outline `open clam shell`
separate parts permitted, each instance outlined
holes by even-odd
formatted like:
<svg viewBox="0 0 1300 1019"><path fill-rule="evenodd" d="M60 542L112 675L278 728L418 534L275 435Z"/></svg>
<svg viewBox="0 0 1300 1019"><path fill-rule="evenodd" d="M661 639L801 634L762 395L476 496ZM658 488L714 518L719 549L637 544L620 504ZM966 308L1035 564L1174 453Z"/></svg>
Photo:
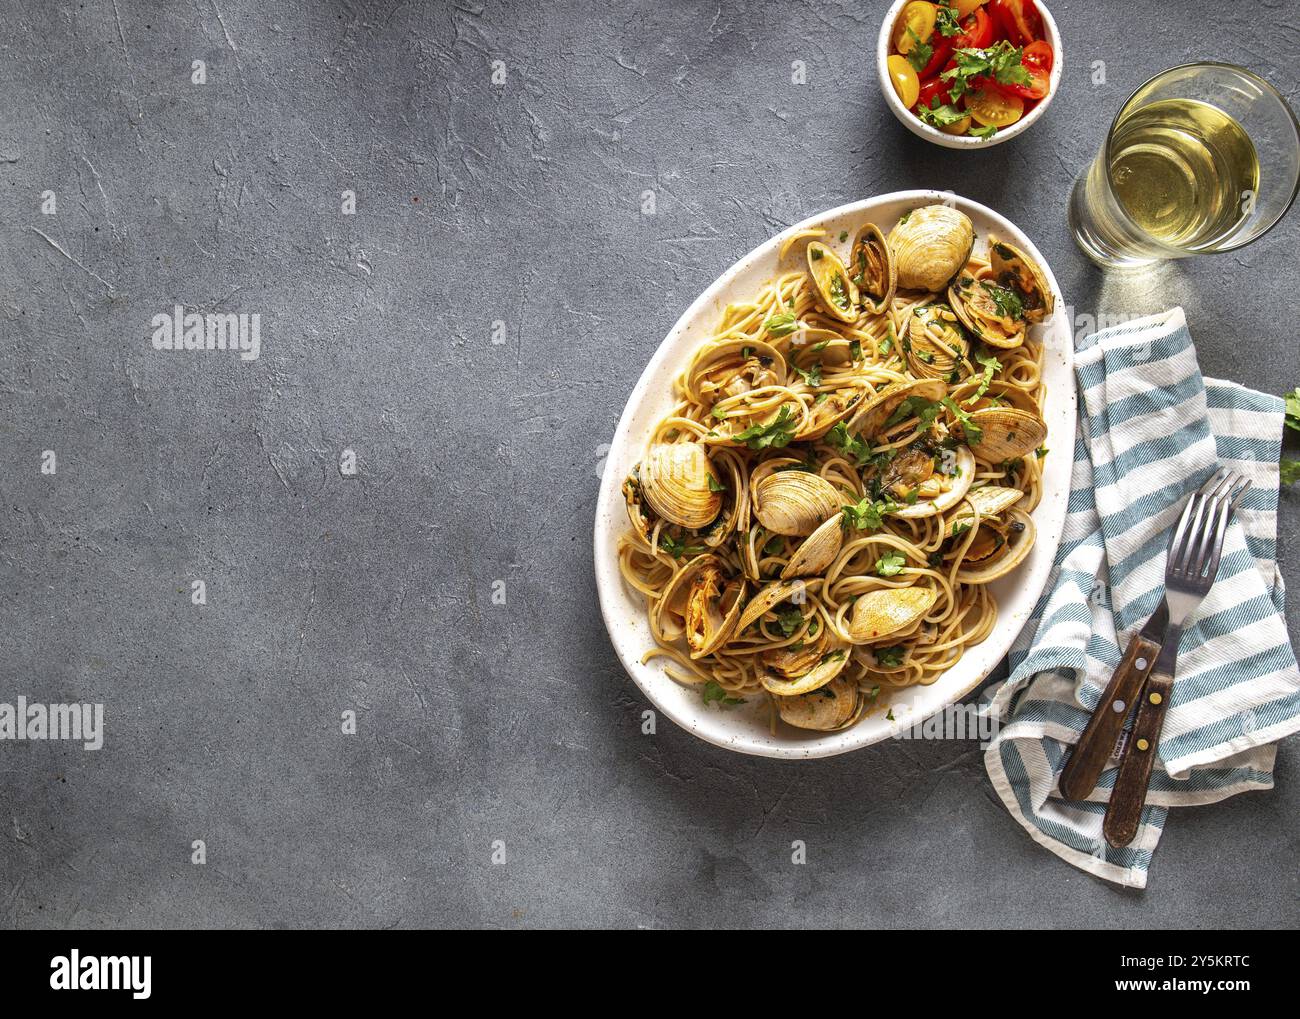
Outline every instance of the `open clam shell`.
<svg viewBox="0 0 1300 1019"><path fill-rule="evenodd" d="M778 581L768 585L759 591L745 606L736 625L735 635L739 635L779 604L792 597L797 593L805 590L805 583L800 579Z"/></svg>
<svg viewBox="0 0 1300 1019"><path fill-rule="evenodd" d="M875 223L868 223L862 227L853 243L848 266L851 281L858 287L861 299L868 310L874 314L882 313L892 303L897 287L897 270L893 253L884 234Z"/></svg>
<svg viewBox="0 0 1300 1019"><path fill-rule="evenodd" d="M782 579L821 574L826 569L840 552L843 542L842 513L837 513L815 529L801 544L784 567L781 574Z"/></svg>
<svg viewBox="0 0 1300 1019"><path fill-rule="evenodd" d="M731 638L741 614L746 585L742 579L727 579L723 561L715 555L705 554L696 557L680 569L665 588L657 604L658 620L661 631L668 635L684 632L692 659L698 659L711 653Z"/></svg>
<svg viewBox="0 0 1300 1019"><path fill-rule="evenodd" d="M986 344L1002 349L1012 349L1023 345L1027 334L1027 324L1019 297L991 280L982 280L962 273L948 290L949 305L963 325Z"/></svg>
<svg viewBox="0 0 1300 1019"><path fill-rule="evenodd" d="M830 317L846 323L855 322L858 316L859 293L845 266L830 248L820 242L815 241L808 244L806 254L808 267L819 306Z"/></svg>
<svg viewBox="0 0 1300 1019"><path fill-rule="evenodd" d="M1024 492L1019 489L992 485L988 485L968 492L965 503L948 519L944 537L950 538L959 532L964 533L974 522L976 512L981 519L999 515L1023 498Z"/></svg>
<svg viewBox="0 0 1300 1019"><path fill-rule="evenodd" d="M914 397L933 402L942 399L946 392L946 384L936 379L923 379L891 386L863 405L847 426L850 433L859 434L870 440L879 434L896 410L909 398Z"/></svg>
<svg viewBox="0 0 1300 1019"><path fill-rule="evenodd" d="M916 309L908 325L909 342L905 352L909 368L916 377L947 380L953 376L954 370L967 363L969 344L956 313L944 303L933 303Z"/></svg>
<svg viewBox="0 0 1300 1019"><path fill-rule="evenodd" d="M812 692L830 683L843 671L849 660L848 648L837 647L821 654L809 669L801 675L786 678L770 673L761 673L760 680L765 689L779 697L789 697L798 696Z"/></svg>
<svg viewBox="0 0 1300 1019"><path fill-rule="evenodd" d="M1054 308L1054 296L1038 264L1017 247L990 235L989 240L989 259L994 278L998 284L1017 293L1021 300L1025 320L1032 323L1042 322L1051 315Z"/></svg>
<svg viewBox="0 0 1300 1019"><path fill-rule="evenodd" d="M780 351L767 341L744 338L715 341L698 352L685 377L685 390L691 399L707 405L732 397L746 394L767 386L784 386L787 382L786 360Z"/></svg>
<svg viewBox="0 0 1300 1019"><path fill-rule="evenodd" d="M971 550L978 550L975 560L968 558L957 572L956 579L959 583L985 584L1004 576L1017 568L1029 554L1036 540L1036 529L1031 516L1018 508L1013 507L1005 512L1005 519L982 520L977 533L971 543Z"/></svg>
<svg viewBox="0 0 1300 1019"><path fill-rule="evenodd" d="M854 644L868 644L912 628L924 618L938 600L939 592L934 588L915 585L910 587L886 588L870 591L858 597L852 608L848 631Z"/></svg>
<svg viewBox="0 0 1300 1019"><path fill-rule="evenodd" d="M855 720L859 711L860 694L857 685L842 676L837 676L825 685L811 692L796 696L780 696L775 701L780 717L788 724L803 729L819 731L831 731L843 728Z"/></svg>
<svg viewBox="0 0 1300 1019"><path fill-rule="evenodd" d="M975 476L975 458L970 449L965 446L958 446L954 452L955 458L955 474L943 477L944 488L940 494L930 499L919 499L915 503L890 511L890 515L905 519L918 519L944 512L961 502L970 488Z"/></svg>

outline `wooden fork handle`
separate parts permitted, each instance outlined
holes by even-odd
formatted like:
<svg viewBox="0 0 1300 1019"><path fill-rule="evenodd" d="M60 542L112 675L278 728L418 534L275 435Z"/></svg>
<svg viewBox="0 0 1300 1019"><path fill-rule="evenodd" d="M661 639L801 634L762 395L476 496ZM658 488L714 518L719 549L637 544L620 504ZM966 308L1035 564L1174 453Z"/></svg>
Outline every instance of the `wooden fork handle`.
<svg viewBox="0 0 1300 1019"><path fill-rule="evenodd" d="M1058 788L1064 798L1083 801L1092 793L1112 752L1133 703L1140 694L1156 661L1160 646L1138 634L1131 639L1125 655L1112 677L1060 777Z"/></svg>
<svg viewBox="0 0 1300 1019"><path fill-rule="evenodd" d="M1118 772L1105 817L1103 829L1107 842L1117 848L1129 845L1136 838L1158 748L1160 734L1173 686L1173 675L1158 666L1150 675L1135 717L1134 725Z"/></svg>

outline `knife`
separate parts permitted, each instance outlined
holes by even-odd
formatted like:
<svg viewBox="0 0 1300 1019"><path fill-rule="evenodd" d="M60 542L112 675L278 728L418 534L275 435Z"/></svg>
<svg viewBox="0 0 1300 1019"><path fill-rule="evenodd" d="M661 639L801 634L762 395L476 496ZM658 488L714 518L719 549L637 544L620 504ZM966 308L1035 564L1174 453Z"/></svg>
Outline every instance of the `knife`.
<svg viewBox="0 0 1300 1019"><path fill-rule="evenodd" d="M1084 801L1092 793L1114 749L1132 705L1142 692L1161 652L1169 624L1168 602L1162 598L1160 605L1130 642L1123 659L1115 671L1060 777L1058 788L1064 798Z"/></svg>

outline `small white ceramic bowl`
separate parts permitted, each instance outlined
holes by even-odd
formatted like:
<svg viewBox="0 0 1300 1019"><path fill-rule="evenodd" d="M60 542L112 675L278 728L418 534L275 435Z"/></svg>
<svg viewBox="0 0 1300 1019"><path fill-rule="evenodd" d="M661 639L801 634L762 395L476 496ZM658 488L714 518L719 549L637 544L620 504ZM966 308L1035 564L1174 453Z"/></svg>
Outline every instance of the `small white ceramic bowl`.
<svg viewBox="0 0 1300 1019"><path fill-rule="evenodd" d="M1054 62L1049 77L1049 89L1047 94L1028 115L1010 127L999 130L987 139L947 134L923 122L903 105L894 88L888 72L887 59L890 54L892 32L896 19L908 0L896 0L886 14L879 34L877 48L877 68L880 87L889 106L898 120L914 134L931 142L950 149L977 149L990 147L1012 139L1025 131L1041 117L1057 93L1062 76L1064 61L1062 42L1055 21L1043 3L1033 0L1041 15L1046 36L1054 51Z"/></svg>

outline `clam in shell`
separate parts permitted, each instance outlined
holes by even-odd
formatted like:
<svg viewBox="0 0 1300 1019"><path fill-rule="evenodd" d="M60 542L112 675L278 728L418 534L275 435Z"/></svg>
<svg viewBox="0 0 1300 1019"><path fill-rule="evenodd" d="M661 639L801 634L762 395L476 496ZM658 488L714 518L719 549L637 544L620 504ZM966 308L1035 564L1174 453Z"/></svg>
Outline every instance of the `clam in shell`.
<svg viewBox="0 0 1300 1019"><path fill-rule="evenodd" d="M974 584L985 584L1005 576L1019 566L1029 554L1036 540L1036 529L1031 517L1017 507L1006 511L1005 520L995 519L982 520L975 536L971 540L966 557L955 578L959 583Z"/></svg>
<svg viewBox="0 0 1300 1019"><path fill-rule="evenodd" d="M945 205L937 204L915 209L895 226L888 239L897 273L898 288L940 293L946 290L950 281L964 268L970 257L974 243L974 228L969 218L959 210Z"/></svg>
<svg viewBox="0 0 1300 1019"><path fill-rule="evenodd" d="M996 406L970 413L969 419L979 430L979 436L972 435L969 428L965 429L967 441L976 457L990 464L998 464L1023 457L1043 446L1047 436L1047 427L1041 415L1011 407Z"/></svg>
<svg viewBox="0 0 1300 1019"><path fill-rule="evenodd" d="M795 697L812 692L830 683L842 672L848 661L849 655L847 648L841 646L824 652L814 658L812 666L801 674L788 677L777 676L770 673L763 673L760 677L763 687L778 697Z"/></svg>
<svg viewBox="0 0 1300 1019"><path fill-rule="evenodd" d="M731 638L741 614L746 585L742 579L727 579L723 561L715 555L705 554L696 557L680 569L667 586L657 604L658 620L661 631L667 634L684 631L692 659L698 659L711 653Z"/></svg>
<svg viewBox="0 0 1300 1019"><path fill-rule="evenodd" d="M841 550L843 540L842 513L836 513L813 531L801 544L784 567L781 574L782 579L821 574L834 560Z"/></svg>
<svg viewBox="0 0 1300 1019"><path fill-rule="evenodd" d="M908 328L909 343L906 352L906 359L912 374L920 378L933 378L947 381L952 376L954 369L967 363L969 345L957 315L951 308L941 303L932 303L917 309L911 318Z"/></svg>
<svg viewBox="0 0 1300 1019"><path fill-rule="evenodd" d="M856 684L841 676L837 676L827 684L811 692L796 696L777 697L775 703L780 716L787 724L803 729L819 731L831 731L844 728L858 716L860 695Z"/></svg>
<svg viewBox="0 0 1300 1019"><path fill-rule="evenodd" d="M852 246L848 268L851 280L858 289L863 303L872 314L879 314L886 310L892 302L897 286L897 269L892 251L883 233L874 223L868 223L859 232Z"/></svg>
<svg viewBox="0 0 1300 1019"><path fill-rule="evenodd" d="M886 588L870 591L858 597L853 606L848 629L851 640L856 644L867 644L912 628L922 620L938 600L939 592L934 588L919 586L898 588Z"/></svg>
<svg viewBox="0 0 1300 1019"><path fill-rule="evenodd" d="M948 520L945 532L946 537L951 538L959 530L963 533L972 525L976 512L981 519L998 516L1017 502L1025 495L1021 489L990 485L968 492L965 502Z"/></svg>
<svg viewBox="0 0 1300 1019"><path fill-rule="evenodd" d="M807 246L807 264L819 305L832 318L848 323L855 322L858 316L859 293L845 266L830 248L823 243L814 241Z"/></svg>
<svg viewBox="0 0 1300 1019"><path fill-rule="evenodd" d="M819 475L798 469L780 471L769 474L756 483L752 492L753 510L760 523L772 533L790 536L807 536L840 510L843 501L838 491Z"/></svg>
<svg viewBox="0 0 1300 1019"><path fill-rule="evenodd" d="M1017 293L1023 307L1023 314L1026 321L1033 323L1041 322L1051 315L1054 308L1054 296L1039 265L1016 246L989 236L989 257L993 275L998 284Z"/></svg>
<svg viewBox="0 0 1300 1019"><path fill-rule="evenodd" d="M918 519L944 512L961 502L966 495L975 477L975 459L970 449L963 445L958 447L953 452L955 460L954 467L955 473L950 476L937 471L931 478L938 480L939 493L931 497L918 498L916 502L891 511L889 515L905 519Z"/></svg>
<svg viewBox="0 0 1300 1019"><path fill-rule="evenodd" d="M884 428L895 412L908 398L915 397L932 402L940 400L947 392L946 385L938 379L924 379L916 381L898 384L889 387L862 406L847 426L850 433L861 435L869 440L875 438Z"/></svg>
<svg viewBox="0 0 1300 1019"><path fill-rule="evenodd" d="M962 273L949 289L948 296L951 308L964 326L988 345L1002 349L1012 349L1023 345L1027 334L1027 325L1021 300L1015 293L990 280L979 279Z"/></svg>
<svg viewBox="0 0 1300 1019"><path fill-rule="evenodd" d="M650 509L665 520L691 530L699 530L707 526L717 517L722 505L721 492L712 490L718 486L718 476L703 446L694 442L658 443L651 446L640 467L640 487Z"/></svg>

